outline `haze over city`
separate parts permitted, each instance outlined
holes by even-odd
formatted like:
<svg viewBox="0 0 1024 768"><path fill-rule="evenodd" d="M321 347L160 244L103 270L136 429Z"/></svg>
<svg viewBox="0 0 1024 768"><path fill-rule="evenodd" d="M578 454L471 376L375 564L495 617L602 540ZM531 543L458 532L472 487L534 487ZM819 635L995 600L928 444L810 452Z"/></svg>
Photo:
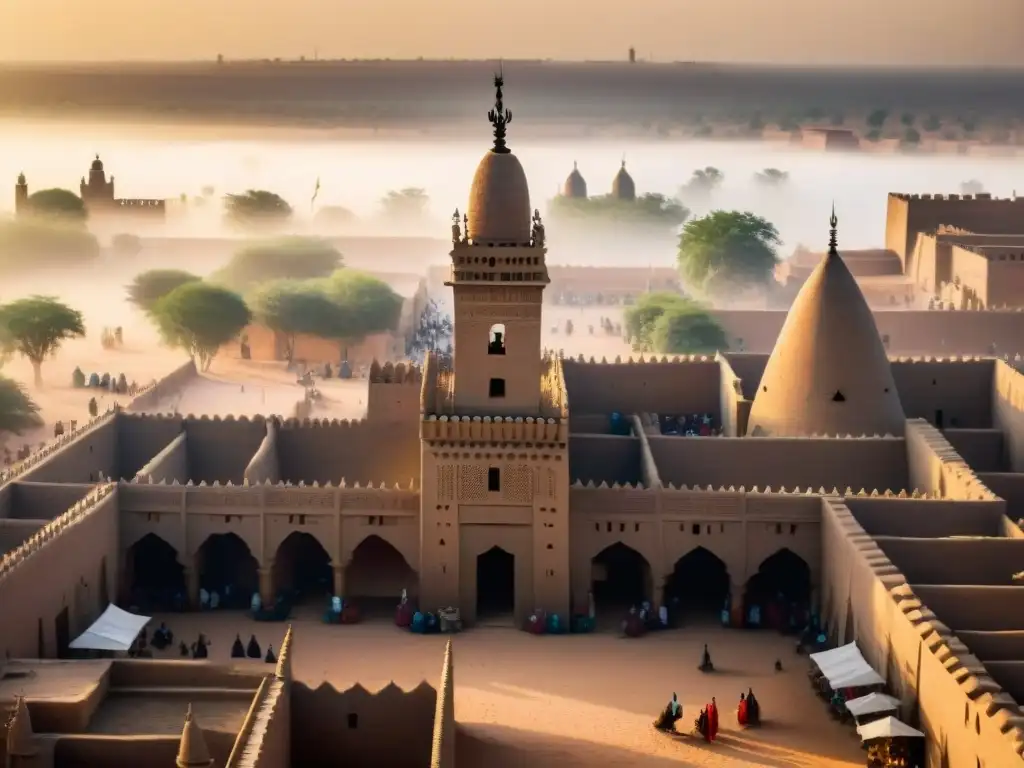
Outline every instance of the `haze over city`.
<svg viewBox="0 0 1024 768"><path fill-rule="evenodd" d="M1024 26L1024 4L1010 0L976 0L972 3L868 0L857 3L825 3L814 0L719 0L710 3L693 0L523 0L503 3L462 0L383 0L341 3L330 0L183 0L157 3L117 0L69 3L64 0L10 0L0 5L0 61L210 60L221 54L228 58L314 57L329 58L418 58L612 60L624 58L627 48L634 45L640 57L663 61L756 62L813 66L836 64L863 66L973 66L1016 67L1024 65L1020 36Z"/></svg>

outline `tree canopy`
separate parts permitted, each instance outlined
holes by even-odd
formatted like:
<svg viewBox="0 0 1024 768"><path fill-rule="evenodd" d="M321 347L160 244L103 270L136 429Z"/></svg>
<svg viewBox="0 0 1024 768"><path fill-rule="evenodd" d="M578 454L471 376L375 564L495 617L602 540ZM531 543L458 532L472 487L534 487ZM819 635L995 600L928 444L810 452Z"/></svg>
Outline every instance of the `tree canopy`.
<svg viewBox="0 0 1024 768"><path fill-rule="evenodd" d="M0 275L6 276L46 267L74 267L81 266L97 258L101 251L97 238L77 224L69 224L56 220L42 220L35 218L22 219L0 222Z"/></svg>
<svg viewBox="0 0 1024 768"><path fill-rule="evenodd" d="M42 385L41 367L44 360L55 353L66 339L85 337L83 314L52 297L32 296L0 306L0 329L7 354L17 352L29 360L33 368L34 382L37 387Z"/></svg>
<svg viewBox="0 0 1024 768"><path fill-rule="evenodd" d="M353 270L344 269L336 272L330 277L320 282L321 288L329 298L346 309L352 318L352 336L363 336L367 334L394 329L397 325L403 302L403 298L386 283L371 275Z"/></svg>
<svg viewBox="0 0 1024 768"><path fill-rule="evenodd" d="M330 297L320 286L313 282L278 281L264 286L254 298L253 307L255 318L267 327L288 336L294 349L294 335L305 334L327 338L343 338L351 335L355 325L353 312L349 308Z"/></svg>
<svg viewBox="0 0 1024 768"><path fill-rule="evenodd" d="M684 296L670 293L650 293L643 296L625 311L624 321L627 338L636 351L669 354L708 354L727 349L727 338L725 332L700 304Z"/></svg>
<svg viewBox="0 0 1024 768"><path fill-rule="evenodd" d="M210 276L210 281L226 287L245 295L264 283L280 280L302 280L327 277L342 266L342 255L333 245L324 239L292 236L248 244L237 251L227 265Z"/></svg>
<svg viewBox="0 0 1024 768"><path fill-rule="evenodd" d="M273 225L287 222L291 218L293 211L290 204L277 194L266 190L251 189L241 194L227 194L224 199L225 215L229 222L243 226Z"/></svg>
<svg viewBox="0 0 1024 768"><path fill-rule="evenodd" d="M764 186L783 186L789 179L789 173L776 168L767 168L762 171L755 174L754 178L757 183Z"/></svg>
<svg viewBox="0 0 1024 768"><path fill-rule="evenodd" d="M182 270L168 269L156 269L139 274L127 288L128 301L148 313L152 311L157 302L182 285L201 281L200 277Z"/></svg>
<svg viewBox="0 0 1024 768"><path fill-rule="evenodd" d="M390 190L380 201L382 212L388 218L398 220L415 220L423 218L426 214L429 203L429 198L425 190L421 188L410 187L399 190Z"/></svg>
<svg viewBox="0 0 1024 768"><path fill-rule="evenodd" d="M718 210L686 223L680 236L678 256L679 269L685 281L711 295L726 295L729 291L769 283L779 259L776 250L781 243L777 230L769 221L748 212Z"/></svg>
<svg viewBox="0 0 1024 768"><path fill-rule="evenodd" d="M690 211L678 200L659 194L643 194L634 200L623 200L611 195L582 198L576 198L559 195L549 202L549 212L553 219L599 222L621 225L630 224L646 227L675 229L689 217Z"/></svg>
<svg viewBox="0 0 1024 768"><path fill-rule="evenodd" d="M82 200L79 196L68 190L60 188L50 188L37 191L28 196L27 203L28 210L31 214L36 215L57 218L71 222L84 222L87 217L87 211Z"/></svg>
<svg viewBox="0 0 1024 768"><path fill-rule="evenodd" d="M358 221L357 215L347 208L340 206L323 206L316 211L313 217L314 223L321 226L336 228L351 226Z"/></svg>
<svg viewBox="0 0 1024 768"><path fill-rule="evenodd" d="M157 302L152 311L152 316L166 343L170 346L186 350L203 371L208 370L218 350L237 336L250 322L251 314L243 299L237 294L225 288L201 282L192 281L179 286Z"/></svg>
<svg viewBox="0 0 1024 768"><path fill-rule="evenodd" d="M693 197L706 196L721 185L724 180L724 174L718 169L712 166L708 166L702 169L694 170L689 180L680 190L680 195L685 199Z"/></svg>
<svg viewBox="0 0 1024 768"><path fill-rule="evenodd" d="M0 431L20 434L26 430L41 426L44 422L39 413L39 406L31 399L26 390L20 383L5 377L0 377Z"/></svg>

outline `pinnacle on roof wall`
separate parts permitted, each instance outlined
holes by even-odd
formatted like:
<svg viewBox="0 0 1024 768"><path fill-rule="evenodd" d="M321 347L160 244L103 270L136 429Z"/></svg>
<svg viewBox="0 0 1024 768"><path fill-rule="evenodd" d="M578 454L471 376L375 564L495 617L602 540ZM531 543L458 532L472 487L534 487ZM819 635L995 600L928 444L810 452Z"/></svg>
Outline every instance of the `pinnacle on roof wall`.
<svg viewBox="0 0 1024 768"><path fill-rule="evenodd" d="M6 753L12 757L34 757L38 752L35 742L35 737L28 708L24 696L18 696L9 723L6 738Z"/></svg>
<svg viewBox="0 0 1024 768"><path fill-rule="evenodd" d="M293 639L293 626L289 624L279 650L277 665L275 669L275 675L278 679L285 680L292 680L292 674L291 654Z"/></svg>
<svg viewBox="0 0 1024 768"><path fill-rule="evenodd" d="M179 749L176 762L177 768L199 768L213 765L213 761L208 750L203 733L195 720L191 702L188 706L182 733L179 744Z"/></svg>

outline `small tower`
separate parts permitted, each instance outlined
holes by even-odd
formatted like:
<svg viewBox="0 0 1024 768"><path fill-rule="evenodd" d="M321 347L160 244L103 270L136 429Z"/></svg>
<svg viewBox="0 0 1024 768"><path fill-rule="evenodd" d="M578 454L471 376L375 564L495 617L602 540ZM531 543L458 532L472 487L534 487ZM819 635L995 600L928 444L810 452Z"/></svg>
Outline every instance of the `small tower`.
<svg viewBox="0 0 1024 768"><path fill-rule="evenodd" d="M577 163L574 161L572 171L567 178L564 184L562 193L565 198L584 199L588 197L586 181L578 169Z"/></svg>
<svg viewBox="0 0 1024 768"><path fill-rule="evenodd" d="M629 63L634 64L636 63L636 52L635 47L630 47L628 53L628 57Z"/></svg>
<svg viewBox="0 0 1024 768"><path fill-rule="evenodd" d="M90 166L87 182L83 177L80 187L80 197L86 205L93 204L111 204L114 199L114 180L112 176L108 182L105 175L104 164L97 153Z"/></svg>
<svg viewBox="0 0 1024 768"><path fill-rule="evenodd" d="M15 212L17 216L27 211L29 192L26 178L24 172L18 174L15 190Z"/></svg>
<svg viewBox="0 0 1024 768"><path fill-rule="evenodd" d="M191 704L189 704L181 737L176 762L177 768L208 768L214 764L208 750L203 733L194 718Z"/></svg>
<svg viewBox="0 0 1024 768"><path fill-rule="evenodd" d="M493 146L479 162L472 184L464 232L460 231L457 213L453 220L452 277L445 284L453 288L455 369L454 404L461 414L535 416L540 410L542 369L541 314L543 291L549 281L545 260L544 229L537 210L532 216L528 183L522 165L506 144L506 128L513 117L503 104L503 77L495 76L495 107L487 114L494 130Z"/></svg>
<svg viewBox="0 0 1024 768"><path fill-rule="evenodd" d="M38 753L33 729L30 714L23 696L19 696L16 701L13 713L7 724L6 747L7 759L5 768L18 768L33 765L33 759Z"/></svg>
<svg viewBox="0 0 1024 768"><path fill-rule="evenodd" d="M631 176L626 170L626 162L623 158L620 169L613 180L611 193L614 198L621 200L626 200L630 201L635 200L636 196L635 184Z"/></svg>

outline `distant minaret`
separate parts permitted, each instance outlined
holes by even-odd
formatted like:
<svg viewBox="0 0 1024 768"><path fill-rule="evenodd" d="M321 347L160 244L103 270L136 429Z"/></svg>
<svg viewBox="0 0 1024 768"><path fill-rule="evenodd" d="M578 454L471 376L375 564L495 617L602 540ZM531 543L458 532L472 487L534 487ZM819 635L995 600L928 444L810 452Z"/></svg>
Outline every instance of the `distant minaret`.
<svg viewBox="0 0 1024 768"><path fill-rule="evenodd" d="M29 195L27 181L23 172L18 175L15 190L15 214L21 214L27 210L28 199Z"/></svg>
<svg viewBox="0 0 1024 768"><path fill-rule="evenodd" d="M635 47L630 47L628 53L628 58L630 63L632 64L636 63L636 52Z"/></svg>

